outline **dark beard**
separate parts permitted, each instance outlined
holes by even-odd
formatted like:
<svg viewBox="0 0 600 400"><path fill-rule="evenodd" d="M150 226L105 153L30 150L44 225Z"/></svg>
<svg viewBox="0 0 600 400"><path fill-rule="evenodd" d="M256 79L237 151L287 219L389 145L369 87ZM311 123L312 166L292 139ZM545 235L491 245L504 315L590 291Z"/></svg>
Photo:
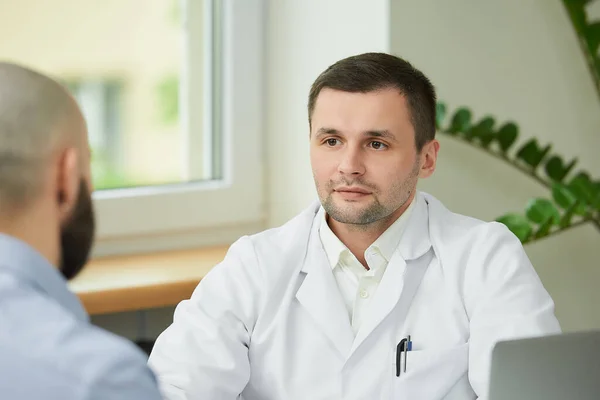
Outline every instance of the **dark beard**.
<svg viewBox="0 0 600 400"><path fill-rule="evenodd" d="M95 233L95 221L92 203L92 199L85 181L82 179L80 185L79 195L74 209L70 217L61 228L61 249L60 270L65 279L69 280L75 277L83 268L87 262L93 242Z"/></svg>

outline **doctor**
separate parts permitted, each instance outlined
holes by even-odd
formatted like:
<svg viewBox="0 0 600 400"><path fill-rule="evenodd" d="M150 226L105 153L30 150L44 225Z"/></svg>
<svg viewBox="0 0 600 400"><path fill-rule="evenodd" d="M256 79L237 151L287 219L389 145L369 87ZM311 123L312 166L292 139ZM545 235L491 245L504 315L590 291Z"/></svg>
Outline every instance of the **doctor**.
<svg viewBox="0 0 600 400"><path fill-rule="evenodd" d="M224 260L205 277L190 298L177 306L173 324L159 336L148 362L157 374L166 400L232 399L261 400L374 399L486 399L491 349L499 339L542 335L560 332L552 301L523 250L521 243L505 226L452 213L432 196L416 190L419 178L429 177L435 169L439 145L435 138L435 90L429 80L406 61L387 54L368 53L341 60L324 71L312 85L308 103L311 166L320 199L283 226L235 241Z"/></svg>

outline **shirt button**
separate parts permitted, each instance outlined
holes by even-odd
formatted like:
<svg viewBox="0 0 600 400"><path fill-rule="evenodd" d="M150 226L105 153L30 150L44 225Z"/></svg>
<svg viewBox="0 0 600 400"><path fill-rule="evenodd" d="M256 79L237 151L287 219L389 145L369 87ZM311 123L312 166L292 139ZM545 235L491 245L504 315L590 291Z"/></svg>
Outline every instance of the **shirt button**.
<svg viewBox="0 0 600 400"><path fill-rule="evenodd" d="M362 289L359 294L361 298L365 299L365 297L366 299L369 295L368 291L364 290L365 289Z"/></svg>

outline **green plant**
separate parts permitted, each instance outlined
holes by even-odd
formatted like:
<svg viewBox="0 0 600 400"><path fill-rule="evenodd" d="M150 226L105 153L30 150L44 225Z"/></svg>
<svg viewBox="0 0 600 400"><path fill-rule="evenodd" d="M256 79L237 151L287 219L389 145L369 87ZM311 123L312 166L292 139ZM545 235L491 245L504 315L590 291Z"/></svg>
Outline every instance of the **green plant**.
<svg viewBox="0 0 600 400"><path fill-rule="evenodd" d="M577 159L566 162L562 156L552 153L552 144L541 146L535 137L518 146L519 128L515 122L507 122L496 128L496 121L491 115L474 122L471 110L463 107L456 110L448 123L446 123L447 109L445 103L437 103L436 123L438 131L481 150L508 164L530 177L550 191L549 198L532 198L525 207L524 213L510 213L497 218L497 221L503 223L524 243L544 238L586 223L593 223L600 231L600 180L594 180L588 172L581 170L574 172Z"/></svg>
<svg viewBox="0 0 600 400"><path fill-rule="evenodd" d="M577 35L580 46L593 79L597 93L600 99L600 57L599 53L600 47L600 20L592 21L586 10L591 4L600 0L561 0L567 12Z"/></svg>
<svg viewBox="0 0 600 400"><path fill-rule="evenodd" d="M455 111L448 125L444 127L447 111L445 103L437 103L436 124L438 131L448 136L462 141L489 154L522 172L550 191L549 198L534 198L528 202L523 213L509 213L497 218L498 222L505 224L524 244L550 236L583 224L593 224L600 232L600 179L595 179L586 171L573 172L578 159L573 159L567 162L559 155L551 152L552 144L541 146L535 137L515 147L519 134L519 128L515 122L507 122L497 128L495 119L488 115L475 122L470 109L462 107ZM600 100L600 21L592 21L587 12L588 7L593 3L600 0L561 0L571 21L593 80L595 88Z"/></svg>

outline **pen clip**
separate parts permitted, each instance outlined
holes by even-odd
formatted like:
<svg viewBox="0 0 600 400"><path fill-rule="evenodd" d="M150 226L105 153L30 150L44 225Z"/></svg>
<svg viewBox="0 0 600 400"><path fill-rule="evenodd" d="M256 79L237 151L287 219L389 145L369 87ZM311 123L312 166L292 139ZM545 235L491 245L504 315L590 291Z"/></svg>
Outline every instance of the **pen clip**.
<svg viewBox="0 0 600 400"><path fill-rule="evenodd" d="M396 377L400 377L401 363L401 355L405 348L406 343L407 339L403 338L397 345L396 352Z"/></svg>
<svg viewBox="0 0 600 400"><path fill-rule="evenodd" d="M406 372L407 364L407 358L408 352L412 350L412 345L411 336L409 334L407 338L403 338L397 345L396 350L396 376L399 377L401 372L402 366L402 353L404 353L404 372Z"/></svg>

